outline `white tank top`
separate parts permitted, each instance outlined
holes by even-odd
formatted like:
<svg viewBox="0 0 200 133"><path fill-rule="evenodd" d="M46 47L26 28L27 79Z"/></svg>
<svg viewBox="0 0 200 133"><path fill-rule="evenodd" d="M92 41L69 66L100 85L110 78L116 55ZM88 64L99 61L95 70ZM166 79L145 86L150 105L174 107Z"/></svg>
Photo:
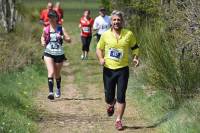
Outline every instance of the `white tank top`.
<svg viewBox="0 0 200 133"><path fill-rule="evenodd" d="M109 29L111 25L111 21L110 17L106 15L107 16L101 17L103 16L99 16L96 18L95 19L93 27L93 29L98 30L97 33L101 35L102 34Z"/></svg>
<svg viewBox="0 0 200 133"><path fill-rule="evenodd" d="M50 40L46 47L44 52L49 54L52 55L58 56L59 55L63 55L64 54L64 50L61 44L59 43L57 38L58 34L59 33L54 32L50 32Z"/></svg>

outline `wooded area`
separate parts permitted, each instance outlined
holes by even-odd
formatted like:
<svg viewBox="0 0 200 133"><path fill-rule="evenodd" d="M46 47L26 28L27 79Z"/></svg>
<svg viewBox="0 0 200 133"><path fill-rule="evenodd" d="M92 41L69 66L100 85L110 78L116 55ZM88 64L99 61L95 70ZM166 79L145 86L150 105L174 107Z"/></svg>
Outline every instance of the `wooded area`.
<svg viewBox="0 0 200 133"><path fill-rule="evenodd" d="M16 0L0 0L0 23L1 25L7 33L13 30L16 24L17 17L16 4Z"/></svg>
<svg viewBox="0 0 200 133"><path fill-rule="evenodd" d="M147 1L139 0L112 0L109 2L105 0L102 0L102 2L110 11L114 9L122 10L126 19L126 26L133 30L137 36L139 40L142 51L141 55L146 64L144 69L148 76L146 79L150 84L158 88L165 89L170 92L174 97L178 99L186 97L193 97L193 94L196 94L200 87L200 68L198 67L200 64L200 30L199 32L200 24L200 0L145 0Z"/></svg>

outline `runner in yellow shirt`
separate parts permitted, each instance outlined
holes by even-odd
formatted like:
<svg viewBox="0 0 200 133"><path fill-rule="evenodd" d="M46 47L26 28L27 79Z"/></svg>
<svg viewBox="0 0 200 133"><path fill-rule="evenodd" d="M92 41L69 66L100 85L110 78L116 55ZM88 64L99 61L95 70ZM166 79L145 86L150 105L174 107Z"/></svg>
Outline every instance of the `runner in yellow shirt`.
<svg viewBox="0 0 200 133"><path fill-rule="evenodd" d="M125 98L129 75L129 67L128 69L129 61L129 54L131 53L133 57L133 62L137 67L139 64L138 56L139 52L139 48L137 44L136 39L131 31L128 30L123 28L124 21L123 17L123 13L120 11L116 11L116 10L112 12L111 17L112 26L109 30L102 34L102 36L100 40L97 45L97 49L96 51L100 64L104 66L103 71L103 77L105 93L105 99L108 106L107 110L108 116L112 116L114 113L114 106L117 100L116 109L117 117L115 125L117 130L122 130L123 128L121 120L125 109L126 103ZM116 100L115 97L115 90L117 93ZM116 89L116 85L117 86L117 90Z"/></svg>

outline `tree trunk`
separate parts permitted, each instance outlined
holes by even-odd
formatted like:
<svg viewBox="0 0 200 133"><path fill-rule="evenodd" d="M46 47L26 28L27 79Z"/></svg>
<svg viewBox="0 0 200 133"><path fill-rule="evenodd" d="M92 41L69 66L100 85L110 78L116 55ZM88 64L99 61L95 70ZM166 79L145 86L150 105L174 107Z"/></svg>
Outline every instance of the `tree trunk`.
<svg viewBox="0 0 200 133"><path fill-rule="evenodd" d="M16 13L16 8L15 3L16 5L16 0L0 0L0 23L3 28L4 28L6 33L10 32L14 29L16 22L16 17L17 11Z"/></svg>

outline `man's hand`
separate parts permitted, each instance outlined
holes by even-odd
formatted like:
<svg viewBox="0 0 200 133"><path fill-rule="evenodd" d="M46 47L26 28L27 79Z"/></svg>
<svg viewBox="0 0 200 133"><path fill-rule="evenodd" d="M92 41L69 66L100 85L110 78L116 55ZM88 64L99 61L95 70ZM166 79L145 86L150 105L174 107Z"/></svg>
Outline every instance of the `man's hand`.
<svg viewBox="0 0 200 133"><path fill-rule="evenodd" d="M71 43L71 38L69 37L65 37L65 41L69 43Z"/></svg>
<svg viewBox="0 0 200 133"><path fill-rule="evenodd" d="M134 62L136 68L137 67L139 66L139 61L138 57L135 56L133 59L133 64Z"/></svg>
<svg viewBox="0 0 200 133"><path fill-rule="evenodd" d="M99 61L100 65L104 65L105 63L105 59L104 58L100 58Z"/></svg>

